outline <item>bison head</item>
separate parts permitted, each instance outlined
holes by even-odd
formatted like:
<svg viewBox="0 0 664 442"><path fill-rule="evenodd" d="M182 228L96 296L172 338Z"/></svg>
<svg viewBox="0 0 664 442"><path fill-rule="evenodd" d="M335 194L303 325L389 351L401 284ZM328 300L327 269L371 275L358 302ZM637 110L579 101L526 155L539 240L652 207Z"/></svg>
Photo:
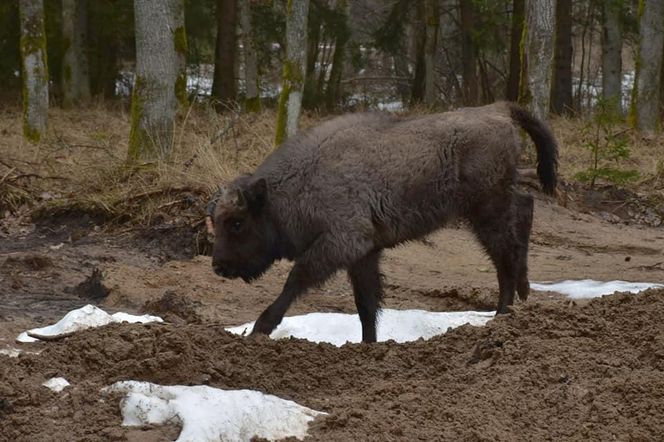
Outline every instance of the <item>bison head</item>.
<svg viewBox="0 0 664 442"><path fill-rule="evenodd" d="M242 177L232 183L221 185L210 208L214 240L212 265L216 274L228 278L242 278L245 282L249 282L263 274L277 258L275 251L275 230L264 210L267 198L267 188L265 179L253 180L249 177Z"/></svg>

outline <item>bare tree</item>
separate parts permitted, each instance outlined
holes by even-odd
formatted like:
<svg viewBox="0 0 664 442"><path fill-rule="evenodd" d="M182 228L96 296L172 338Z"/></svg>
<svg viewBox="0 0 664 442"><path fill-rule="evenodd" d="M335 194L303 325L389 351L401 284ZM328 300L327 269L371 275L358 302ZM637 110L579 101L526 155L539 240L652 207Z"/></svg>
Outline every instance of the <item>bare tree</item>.
<svg viewBox="0 0 664 442"><path fill-rule="evenodd" d="M462 38L462 45L461 43L462 57L463 103L467 105L474 105L478 103L479 97L479 82L477 68L478 51L474 39L473 35L476 31L477 24L475 7L472 1L461 0L459 1Z"/></svg>
<svg viewBox="0 0 664 442"><path fill-rule="evenodd" d="M351 31L349 25L350 2L347 0L338 0L336 7L336 11L337 20L335 32L335 44L330 75L327 85L325 101L327 109L331 111L335 107L339 100L341 95L341 79L346 60L347 44L351 35Z"/></svg>
<svg viewBox="0 0 664 442"><path fill-rule="evenodd" d="M438 38L439 24L439 9L438 0L425 0L426 37L425 38L424 61L425 78L424 81L424 102L428 105L433 105L436 101L436 88L435 81L436 77L435 72L436 47Z"/></svg>
<svg viewBox="0 0 664 442"><path fill-rule="evenodd" d="M184 7L183 0L134 0L134 9L136 45L136 77L132 96L131 115L131 128L128 155L131 160L142 159L153 160L159 158L167 158L172 150L173 130L178 101L179 90L187 85L182 83L183 75L182 68L184 64L182 59L186 50L186 36L184 28Z"/></svg>
<svg viewBox="0 0 664 442"><path fill-rule="evenodd" d="M90 84L88 60L88 54L86 49L87 31L87 0L62 0L62 30L63 46L62 77L63 107L67 108L79 103L90 99Z"/></svg>
<svg viewBox="0 0 664 442"><path fill-rule="evenodd" d="M19 7L21 33L20 46L21 50L22 68L23 110L23 129L24 137L32 142L38 142L45 132L47 127L49 100L48 93L48 73L46 53L46 39L44 27L44 11L43 0L19 0Z"/></svg>
<svg viewBox="0 0 664 442"><path fill-rule="evenodd" d="M509 72L507 84L506 95L507 100L513 101L517 101L519 96L521 73L521 43L524 20L525 8L525 0L513 0L512 7L512 19L510 37L510 59Z"/></svg>
<svg viewBox="0 0 664 442"><path fill-rule="evenodd" d="M605 99L614 100L619 109L622 109L622 96L621 91L622 69L622 33L621 22L622 0L609 0L603 2L602 17L602 94Z"/></svg>
<svg viewBox="0 0 664 442"><path fill-rule="evenodd" d="M526 17L525 53L527 78L527 89L532 110L536 117L540 119L546 119L548 113L551 84L551 72L555 23L555 0L531 0L527 2Z"/></svg>
<svg viewBox="0 0 664 442"><path fill-rule="evenodd" d="M216 6L217 24L217 37L215 53L215 65L212 89L212 96L220 105L218 109L224 109L237 100L237 93L235 73L236 64L237 40L236 30L237 22L237 0L217 0ZM248 0L242 0L241 3L245 3Z"/></svg>
<svg viewBox="0 0 664 442"><path fill-rule="evenodd" d="M645 131L655 131L659 128L660 77L662 69L662 55L664 39L664 3L660 0L644 0L642 4L639 25L639 45L637 71L636 91L633 101L633 110L636 114L635 122L638 128Z"/></svg>
<svg viewBox="0 0 664 442"><path fill-rule="evenodd" d="M302 95L306 72L307 38L307 27L309 4L309 0L290 0L288 4L286 14L286 55L283 65L281 91L278 105L277 122L275 141L275 145L280 145L284 140L297 132L299 116L301 111Z"/></svg>
<svg viewBox="0 0 664 442"><path fill-rule="evenodd" d="M245 93L244 106L246 111L251 112L259 112L261 108L259 89L257 51L255 40L252 29L251 1L239 1L239 13L242 32L242 37L244 60Z"/></svg>
<svg viewBox="0 0 664 442"><path fill-rule="evenodd" d="M560 114L569 113L572 109L572 53L573 49L572 44L572 0L556 0L556 12L554 64L551 97L551 111L556 114Z"/></svg>

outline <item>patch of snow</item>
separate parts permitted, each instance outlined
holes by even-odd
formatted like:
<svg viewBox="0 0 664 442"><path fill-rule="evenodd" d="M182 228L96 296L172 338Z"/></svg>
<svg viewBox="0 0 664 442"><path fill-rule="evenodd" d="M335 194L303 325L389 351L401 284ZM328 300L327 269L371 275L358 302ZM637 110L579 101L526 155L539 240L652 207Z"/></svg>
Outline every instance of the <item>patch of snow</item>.
<svg viewBox="0 0 664 442"><path fill-rule="evenodd" d="M3 349L0 349L0 355L4 355L10 357L18 357L18 356L22 351L21 349L11 348L7 348Z"/></svg>
<svg viewBox="0 0 664 442"><path fill-rule="evenodd" d="M155 316L146 315L138 316L120 312L110 315L97 307L89 304L81 308L74 310L68 313L59 321L55 324L45 327L32 329L19 335L16 340L20 342L34 342L39 340L28 336L28 332L39 335L48 336L56 336L67 333L83 330L88 328L101 326L116 322L142 323L155 322L163 322L162 318Z"/></svg>
<svg viewBox="0 0 664 442"><path fill-rule="evenodd" d="M378 319L377 330L377 341L395 340L400 343L414 341L420 338L427 339L444 333L450 329L466 324L481 326L494 317L495 312L477 312L473 311L457 312L432 312L420 310L401 310L383 309ZM357 314L330 313L311 313L298 316L285 317L277 328L273 332L269 337L276 339L292 337L304 339L317 343L325 342L340 346L348 342L355 343L361 342L361 323ZM249 334L253 328L254 322L228 328L229 332L237 334Z"/></svg>
<svg viewBox="0 0 664 442"><path fill-rule="evenodd" d="M565 295L573 299L586 299L599 297L617 292L625 292L636 293L651 288L664 288L663 284L649 283L630 282L615 280L613 281L603 282L586 279L584 280L567 280L556 283L531 283L530 286L532 290L547 291L554 291Z"/></svg>
<svg viewBox="0 0 664 442"><path fill-rule="evenodd" d="M63 377L54 377L44 382L42 385L43 386L48 388L55 392L61 392L65 388L71 384Z"/></svg>
<svg viewBox="0 0 664 442"><path fill-rule="evenodd" d="M177 421L183 426L177 442L194 441L198 442L228 440L237 441L249 441L254 437L274 440L289 437L303 438L307 435L308 424L318 416L326 414L277 397L250 390L225 390L204 386L163 386L147 382L129 381L121 381L101 390L126 393L126 397L122 402L123 426L159 425Z"/></svg>

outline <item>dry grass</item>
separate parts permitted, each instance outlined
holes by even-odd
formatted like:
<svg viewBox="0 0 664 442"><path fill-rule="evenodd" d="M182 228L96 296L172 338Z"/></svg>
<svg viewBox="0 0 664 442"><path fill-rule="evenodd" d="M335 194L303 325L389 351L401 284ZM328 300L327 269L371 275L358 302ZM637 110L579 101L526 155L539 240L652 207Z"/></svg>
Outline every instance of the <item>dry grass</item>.
<svg viewBox="0 0 664 442"><path fill-rule="evenodd" d="M107 218L149 223L155 213L174 210L192 196L202 203L219 182L254 169L272 149L275 115L271 110L258 114L217 113L208 106L195 106L179 118L176 129L173 155L170 161L143 165L138 172L126 166L127 141L129 130L129 116L127 110L119 105L101 105L69 111L54 109L49 112L50 126L44 141L36 145L24 142L21 131L21 113L19 108L0 109L0 209L12 210L27 203L50 211L78 209L103 215ZM664 136L646 137L631 131L632 157L623 166L640 170L644 182L657 183L660 189L664 184ZM553 120L552 125L561 145L561 174L568 180L589 164L589 153L583 146L582 121L559 118ZM317 114L303 117L303 127L311 126L321 119Z"/></svg>
<svg viewBox="0 0 664 442"><path fill-rule="evenodd" d="M647 134L641 133L626 126L616 127L616 131L624 131L629 139L630 157L620 162L617 167L638 170L642 178L634 186L639 187L644 183L658 182L664 187L664 134ZM589 167L591 163L591 152L584 145L584 137L583 128L585 124L584 120L559 117L550 122L560 146L560 173L566 180L573 180L575 174Z"/></svg>

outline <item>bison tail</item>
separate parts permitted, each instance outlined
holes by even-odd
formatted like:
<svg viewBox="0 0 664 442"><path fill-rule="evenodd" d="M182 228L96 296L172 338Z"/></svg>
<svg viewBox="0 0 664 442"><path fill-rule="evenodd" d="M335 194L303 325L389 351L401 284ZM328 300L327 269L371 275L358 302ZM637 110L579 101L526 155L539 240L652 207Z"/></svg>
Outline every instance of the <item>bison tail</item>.
<svg viewBox="0 0 664 442"><path fill-rule="evenodd" d="M557 182L558 156L558 147L555 139L549 127L542 121L538 119L519 105L513 103L509 103L510 115L513 121L526 131L536 146L537 154L537 172L541 186L544 192L551 195L555 193Z"/></svg>

